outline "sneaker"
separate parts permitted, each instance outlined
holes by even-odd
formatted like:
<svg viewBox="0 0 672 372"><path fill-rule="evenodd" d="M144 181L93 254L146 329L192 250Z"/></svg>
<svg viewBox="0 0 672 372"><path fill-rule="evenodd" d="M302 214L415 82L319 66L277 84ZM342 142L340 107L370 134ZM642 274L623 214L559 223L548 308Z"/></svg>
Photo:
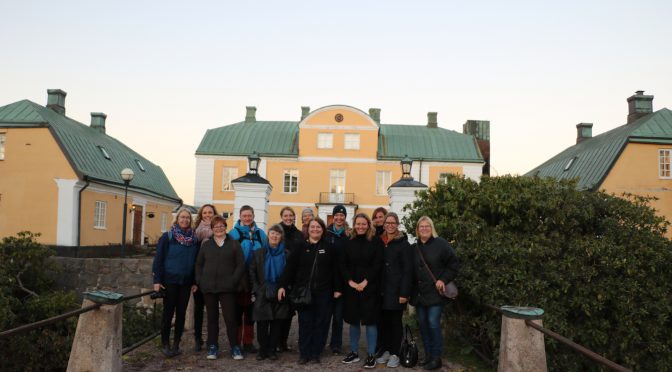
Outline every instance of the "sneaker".
<svg viewBox="0 0 672 372"><path fill-rule="evenodd" d="M342 361L342 363L347 364L355 363L360 361L360 359L357 353L353 352L350 352Z"/></svg>
<svg viewBox="0 0 672 372"><path fill-rule="evenodd" d="M243 360L244 358L241 351L239 345L238 347L237 345L232 348L231 355L234 360Z"/></svg>
<svg viewBox="0 0 672 372"><path fill-rule="evenodd" d="M213 360L217 359L218 351L219 351L217 346L215 345L210 345L208 348L207 355L207 359L212 360Z"/></svg>
<svg viewBox="0 0 672 372"><path fill-rule="evenodd" d="M376 367L376 359L374 355L370 354L369 354L366 359L365 361L364 368L371 369Z"/></svg>
<svg viewBox="0 0 672 372"><path fill-rule="evenodd" d="M389 368L395 368L399 366L400 365L400 361L399 357L395 355L391 355L386 365Z"/></svg>
<svg viewBox="0 0 672 372"><path fill-rule="evenodd" d="M376 359L376 363L379 364L386 364L390 358L390 354L387 350L383 353L377 358Z"/></svg>

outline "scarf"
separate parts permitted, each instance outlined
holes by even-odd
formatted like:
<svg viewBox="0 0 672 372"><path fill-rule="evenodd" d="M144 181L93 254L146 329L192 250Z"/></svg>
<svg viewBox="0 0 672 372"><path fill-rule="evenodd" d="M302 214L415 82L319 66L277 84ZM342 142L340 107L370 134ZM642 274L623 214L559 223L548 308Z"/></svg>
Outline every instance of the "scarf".
<svg viewBox="0 0 672 372"><path fill-rule="evenodd" d="M186 246L190 246L194 244L195 240L194 231L190 228L185 229L187 230L183 230L176 224L171 227L172 237L181 245Z"/></svg>
<svg viewBox="0 0 672 372"><path fill-rule="evenodd" d="M269 245L268 241L264 242L264 247L266 250L264 269L265 280L271 283L276 284L285 267L286 261L285 253L284 242L281 242L277 247L273 248Z"/></svg>
<svg viewBox="0 0 672 372"><path fill-rule="evenodd" d="M196 237L197 237L199 241L203 241L212 237L213 236L213 232L210 226L210 223L206 223L205 221L201 221L195 230Z"/></svg>
<svg viewBox="0 0 672 372"><path fill-rule="evenodd" d="M344 225L340 228L337 230L335 225L333 224L329 227L331 227L331 231L338 236L340 236L344 234L345 232L345 225Z"/></svg>

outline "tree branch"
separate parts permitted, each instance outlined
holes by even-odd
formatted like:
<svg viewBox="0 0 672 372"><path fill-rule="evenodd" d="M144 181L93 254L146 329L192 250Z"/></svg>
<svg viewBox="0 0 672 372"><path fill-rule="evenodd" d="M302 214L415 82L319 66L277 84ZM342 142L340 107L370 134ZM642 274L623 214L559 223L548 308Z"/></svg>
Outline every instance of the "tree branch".
<svg viewBox="0 0 672 372"><path fill-rule="evenodd" d="M21 274L26 270L22 271L20 271L16 276L17 283L20 289L33 296L38 297L39 297L39 295L33 291L32 291L24 286L20 278Z"/></svg>

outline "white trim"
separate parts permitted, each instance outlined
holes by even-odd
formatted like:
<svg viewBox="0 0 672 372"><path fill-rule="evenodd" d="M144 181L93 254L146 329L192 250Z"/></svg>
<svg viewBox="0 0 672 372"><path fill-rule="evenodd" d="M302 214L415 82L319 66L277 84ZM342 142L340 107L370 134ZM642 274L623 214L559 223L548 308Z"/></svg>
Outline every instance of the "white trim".
<svg viewBox="0 0 672 372"><path fill-rule="evenodd" d="M195 188L194 189L194 205L205 204L213 198L214 178L214 158L196 156Z"/></svg>
<svg viewBox="0 0 672 372"><path fill-rule="evenodd" d="M299 124L299 129L308 128L315 128L321 126L319 125L307 124L306 121L317 114L321 113L325 111L336 110L346 111L360 115L364 117L371 125L362 128L372 128L370 129L358 129L361 130L378 130L379 126L366 112L350 106L340 105L330 105L318 109L312 112L303 119ZM336 129L353 128L352 126L337 126Z"/></svg>
<svg viewBox="0 0 672 372"><path fill-rule="evenodd" d="M283 168L282 179L281 181L282 185L282 189L281 193L284 194L291 195L295 195L299 193L299 169L297 168ZM291 182L292 174L291 176L292 171L295 171L296 175L296 180L295 185L296 191L290 191L285 191L285 184L284 182L286 173L284 172L289 171L290 177L290 190L291 190Z"/></svg>
<svg viewBox="0 0 672 372"><path fill-rule="evenodd" d="M378 128L373 128L369 126L357 126L345 125L323 124L311 124L304 127L304 128L321 130L338 131L378 131Z"/></svg>
<svg viewBox="0 0 672 372"><path fill-rule="evenodd" d="M139 201L135 204L146 203L150 202L164 206L174 207L180 203L176 202L169 202L164 199L158 198L141 193L133 191L132 189L128 189L128 197ZM110 195L121 196L123 199L124 193L124 189L103 184L95 183L91 182L85 191L90 191Z"/></svg>
<svg viewBox="0 0 672 372"><path fill-rule="evenodd" d="M213 200L211 201L207 201L202 204L198 205L199 207L203 205L204 204L210 204L208 203L216 204L220 204L235 205L235 200Z"/></svg>
<svg viewBox="0 0 672 372"><path fill-rule="evenodd" d="M661 156L663 152L667 152L669 154L667 155L668 161L668 166L672 167L672 149L668 148L659 148L658 151L658 160L657 158L658 167L657 165L658 171L658 178L661 179L667 180L668 179L672 179L672 169L669 170L670 174L669 176L665 176L661 175L661 165L664 165L661 161Z"/></svg>
<svg viewBox="0 0 672 372"><path fill-rule="evenodd" d="M317 145L316 147L318 150L333 149L334 145L334 133L332 132L318 132L317 137Z"/></svg>
<svg viewBox="0 0 672 372"><path fill-rule="evenodd" d="M54 180L57 185L58 191L57 211L56 232L56 244L63 246L76 246L79 230L79 226L78 222L79 218L79 192L85 184L77 179L63 179L55 178Z"/></svg>
<svg viewBox="0 0 672 372"><path fill-rule="evenodd" d="M270 207L271 206L292 206L311 207L315 207L316 203L295 202L269 202Z"/></svg>
<svg viewBox="0 0 672 372"><path fill-rule="evenodd" d="M346 193L347 179L347 169L336 168L334 169L330 169L329 178L329 190L328 188L330 194L344 194ZM343 173L343 188L342 192L332 192L332 172L334 172L335 171L342 171Z"/></svg>
<svg viewBox="0 0 672 372"><path fill-rule="evenodd" d="M299 157L298 160L305 162L323 162L346 163L377 163L377 160L374 158L356 158L334 157Z"/></svg>

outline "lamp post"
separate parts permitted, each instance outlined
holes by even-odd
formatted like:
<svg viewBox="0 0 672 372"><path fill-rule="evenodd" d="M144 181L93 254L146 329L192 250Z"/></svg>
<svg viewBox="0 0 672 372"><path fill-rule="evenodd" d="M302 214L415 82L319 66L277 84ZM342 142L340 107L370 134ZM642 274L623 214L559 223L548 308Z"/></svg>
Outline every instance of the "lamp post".
<svg viewBox="0 0 672 372"><path fill-rule="evenodd" d="M248 156L249 170L249 174L258 174L258 168L260 160L260 158L255 150L251 155Z"/></svg>
<svg viewBox="0 0 672 372"><path fill-rule="evenodd" d="M123 259L125 250L126 240L126 227L128 210L127 203L127 199L128 187L134 176L133 170L129 168L126 168L121 171L121 177L124 182L125 188L124 204L123 215L122 234L121 249L121 256Z"/></svg>
<svg viewBox="0 0 672 372"><path fill-rule="evenodd" d="M413 177L409 174L411 173L412 161L408 156L409 155L405 155L405 156L401 161L402 175L401 179L403 180L407 180L411 179L412 181Z"/></svg>

